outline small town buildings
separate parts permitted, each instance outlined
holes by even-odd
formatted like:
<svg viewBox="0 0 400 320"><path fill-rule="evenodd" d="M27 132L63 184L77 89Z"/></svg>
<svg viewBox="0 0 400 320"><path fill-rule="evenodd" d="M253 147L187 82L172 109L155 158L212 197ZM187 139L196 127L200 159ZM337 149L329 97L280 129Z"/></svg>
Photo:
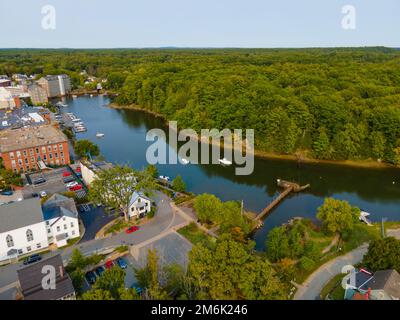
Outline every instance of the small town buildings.
<svg viewBox="0 0 400 320"><path fill-rule="evenodd" d="M129 211L128 209L129 217L132 218L138 218L136 219L142 218L146 215L151 211L151 200L142 193L140 192L133 192L129 205Z"/></svg>
<svg viewBox="0 0 400 320"><path fill-rule="evenodd" d="M66 246L68 241L75 238L80 237L78 213L73 199L57 194L53 194L42 206L39 198L28 199L0 206L0 261L16 259L19 256L31 253L35 251L45 249L51 245L58 247Z"/></svg>
<svg viewBox="0 0 400 320"><path fill-rule="evenodd" d="M28 87L28 92L30 96L31 100L34 105L39 105L43 104L48 103L48 98L46 90L40 86L36 84L34 84L29 86Z"/></svg>
<svg viewBox="0 0 400 320"><path fill-rule="evenodd" d="M88 187L95 180L99 171L104 170L110 169L114 166L112 164L104 161L92 162L94 161L84 160L86 161L81 161L80 166L83 181Z"/></svg>
<svg viewBox="0 0 400 320"><path fill-rule="evenodd" d="M343 279L346 281L345 300L400 300L400 274L395 270L381 270L374 273L364 269L354 270L347 276Z"/></svg>
<svg viewBox="0 0 400 320"><path fill-rule="evenodd" d="M65 96L71 92L71 84L70 79L68 75L63 74L61 75L48 75L38 80L37 83L40 86L46 91L47 95L48 98Z"/></svg>
<svg viewBox="0 0 400 320"><path fill-rule="evenodd" d="M59 254L18 270L17 272L19 283L19 292L24 300L76 300L76 295L72 281L65 269L61 256ZM54 285L52 288L50 281L43 281L44 277L51 275L52 273L55 277ZM43 283L47 284L50 287L44 287Z"/></svg>
<svg viewBox="0 0 400 320"><path fill-rule="evenodd" d="M0 109L13 109L17 107L21 107L21 102L18 96L14 95L8 90L4 87L0 87Z"/></svg>
<svg viewBox="0 0 400 320"><path fill-rule="evenodd" d="M46 228L46 224L43 217L40 200L36 198L34 198L8 204L0 205L0 261L13 259L21 255L27 254L47 247L49 246Z"/></svg>
<svg viewBox="0 0 400 320"><path fill-rule="evenodd" d="M5 78L0 78L0 87L4 87L11 86L11 82L12 84L11 80L10 80L6 78L4 79Z"/></svg>
<svg viewBox="0 0 400 320"><path fill-rule="evenodd" d="M76 238L80 236L79 227L78 212L73 199L57 194L55 194L45 202L42 207L44 220L46 221L46 227L49 243L53 243L57 245L57 247L62 247L66 245L68 240Z"/></svg>
<svg viewBox="0 0 400 320"><path fill-rule="evenodd" d="M70 163L70 158L68 146L68 139L63 132L51 125L43 125L39 126L31 126L26 128L14 129L9 129L0 131L0 156L3 160L4 165L7 169L11 169L15 172L29 172L41 168L45 165L64 165Z"/></svg>

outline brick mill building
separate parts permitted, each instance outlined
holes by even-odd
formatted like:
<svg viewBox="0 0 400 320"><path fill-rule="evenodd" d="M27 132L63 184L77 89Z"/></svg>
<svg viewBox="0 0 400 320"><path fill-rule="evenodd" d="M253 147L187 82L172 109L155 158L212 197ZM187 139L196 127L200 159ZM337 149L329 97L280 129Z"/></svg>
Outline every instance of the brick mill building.
<svg viewBox="0 0 400 320"><path fill-rule="evenodd" d="M70 158L68 146L68 139L60 130L51 125L43 125L25 128L4 130L0 132L0 156L3 160L4 165L7 169L11 169L15 172L25 172L34 171L38 169L43 169L45 165L64 165L70 163Z"/></svg>

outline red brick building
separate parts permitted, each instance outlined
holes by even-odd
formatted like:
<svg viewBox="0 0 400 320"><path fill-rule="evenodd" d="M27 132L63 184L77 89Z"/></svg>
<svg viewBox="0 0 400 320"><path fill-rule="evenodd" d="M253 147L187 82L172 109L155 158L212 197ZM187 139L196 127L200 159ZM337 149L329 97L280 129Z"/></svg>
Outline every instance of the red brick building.
<svg viewBox="0 0 400 320"><path fill-rule="evenodd" d="M42 162L47 165L61 165L70 164L70 158L68 146L68 139L60 130L50 125L45 125L41 126L34 126L26 128L4 130L0 132L0 156L3 160L4 166L16 172L24 172L35 171L39 169L39 163Z"/></svg>

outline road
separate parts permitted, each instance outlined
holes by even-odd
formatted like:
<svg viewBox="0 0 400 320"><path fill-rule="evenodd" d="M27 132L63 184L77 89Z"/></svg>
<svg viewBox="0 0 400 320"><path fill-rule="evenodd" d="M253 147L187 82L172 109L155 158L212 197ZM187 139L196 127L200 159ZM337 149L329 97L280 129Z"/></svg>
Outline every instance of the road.
<svg viewBox="0 0 400 320"><path fill-rule="evenodd" d="M102 249L122 245L131 245L135 246L144 243L148 243L152 241L152 239L158 239L160 234L166 233L168 230L184 224L186 221L172 209L169 198L165 195L159 192L158 192L154 198L157 204L157 211L153 219L143 226L136 232L131 234L127 234L123 232L107 238L88 241L80 244L48 253L43 256L45 258L60 253L64 261L69 259L74 249L78 248L83 254L88 255L93 254ZM5 292L15 285L17 281L17 270L22 267L22 262L0 267L0 300L1 298L1 294Z"/></svg>
<svg viewBox="0 0 400 320"><path fill-rule="evenodd" d="M315 300L319 299L320 293L324 287L333 277L342 272L342 268L347 265L355 265L362 261L363 257L368 249L368 244L364 244L342 256L336 258L326 263L320 267L308 277L306 281L300 286L294 296L294 300ZM395 237L400 240L400 229L396 230L388 230L386 235Z"/></svg>

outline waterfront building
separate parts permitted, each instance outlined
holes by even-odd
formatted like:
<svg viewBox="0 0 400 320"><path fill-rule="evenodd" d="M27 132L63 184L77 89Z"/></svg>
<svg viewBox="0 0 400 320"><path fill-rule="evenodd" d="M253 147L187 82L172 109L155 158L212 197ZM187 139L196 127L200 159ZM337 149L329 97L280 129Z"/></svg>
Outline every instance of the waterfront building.
<svg viewBox="0 0 400 320"><path fill-rule="evenodd" d="M21 106L21 102L18 96L14 95L8 90L4 87L0 87L0 109L13 109Z"/></svg>
<svg viewBox="0 0 400 320"><path fill-rule="evenodd" d="M138 192L134 191L132 195L129 205L129 208L128 213L130 218L138 218L136 219L142 218L149 213L150 213L151 209L151 199L147 198L142 192Z"/></svg>
<svg viewBox="0 0 400 320"><path fill-rule="evenodd" d="M70 79L68 75L63 74L61 75L48 75L44 77L43 77L37 81L38 85L42 87L46 92L48 98L65 96L71 92L71 86Z"/></svg>
<svg viewBox="0 0 400 320"><path fill-rule="evenodd" d="M114 166L113 165L104 161L100 161L96 162L87 160L83 161L81 161L80 166L81 170L82 178L85 184L88 186L95 180L99 171L104 170L110 169Z"/></svg>
<svg viewBox="0 0 400 320"><path fill-rule="evenodd" d="M46 90L40 86L36 84L35 84L28 86L28 92L31 98L31 100L34 105L38 105L48 103L48 98Z"/></svg>
<svg viewBox="0 0 400 320"><path fill-rule="evenodd" d="M11 169L15 172L25 172L34 171L39 168L42 168L46 165L65 165L70 163L70 158L68 146L68 138L58 129L50 125L43 125L39 126L31 126L26 128L14 129L7 129L0 132L0 156L3 160L4 165L7 169Z"/></svg>

